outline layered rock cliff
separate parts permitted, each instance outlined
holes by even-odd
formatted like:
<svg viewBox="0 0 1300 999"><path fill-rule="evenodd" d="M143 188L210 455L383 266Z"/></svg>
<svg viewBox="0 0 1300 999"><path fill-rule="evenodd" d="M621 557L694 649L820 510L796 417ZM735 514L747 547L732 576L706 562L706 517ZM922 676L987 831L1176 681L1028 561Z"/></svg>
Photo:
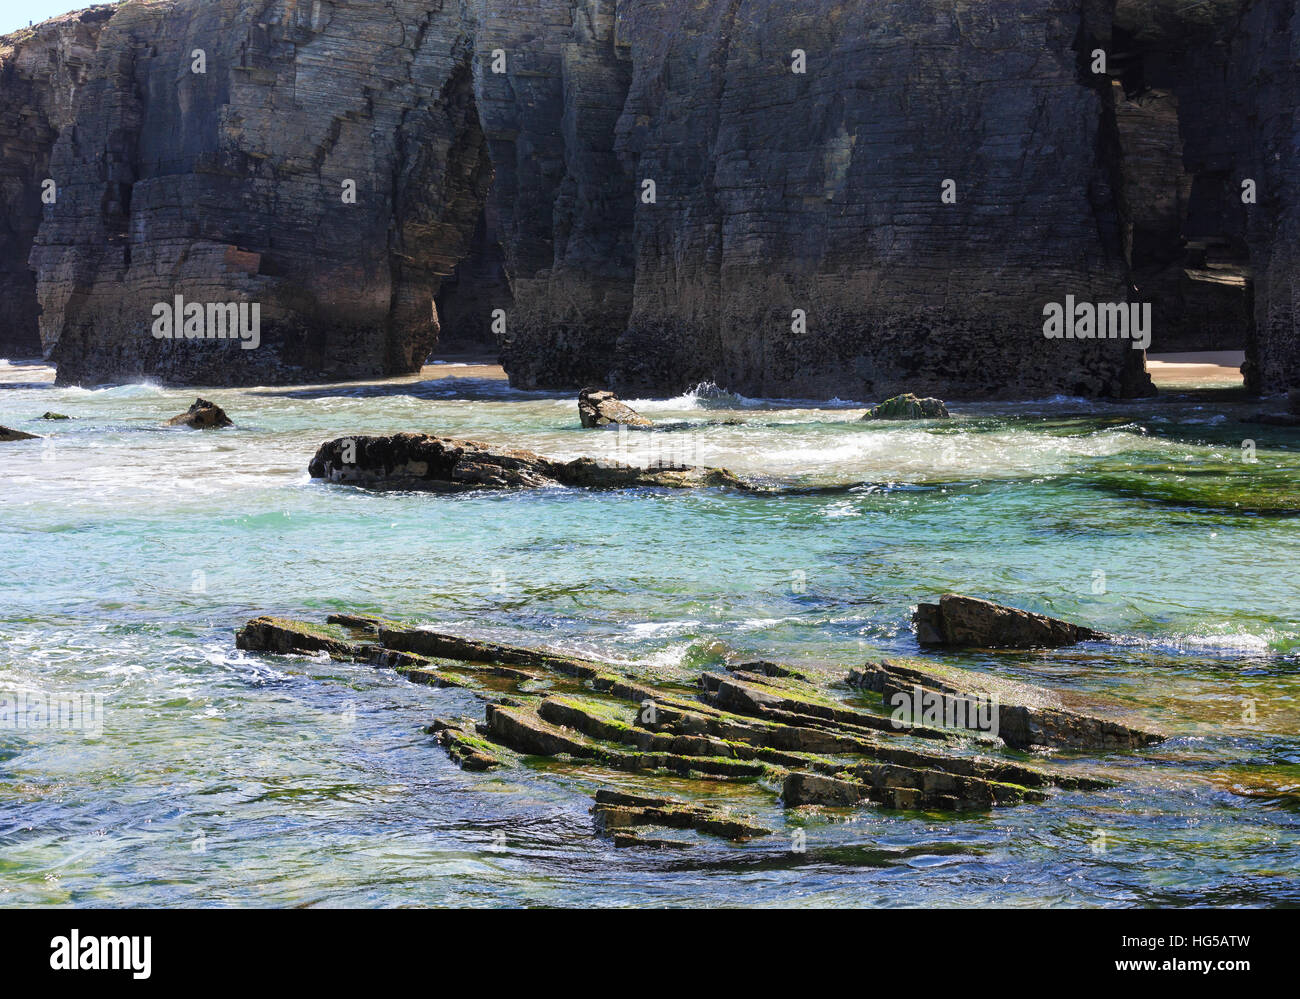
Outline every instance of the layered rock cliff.
<svg viewBox="0 0 1300 999"><path fill-rule="evenodd" d="M390 374L414 369L438 342L499 343L511 380L524 386L675 392L704 379L750 394L868 398L906 391L961 397L1134 394L1149 390L1140 354L1125 341L1045 339L1045 303L1152 301L1156 344L1249 348L1252 385L1270 391L1300 380L1293 256L1300 239L1295 165L1294 4L1280 0L1076 0L835 2L621 0L129 0L53 21L0 42L0 159L5 350L39 340L67 382L149 375L173 382L249 383ZM261 344L152 337L152 308L179 293L190 301L261 303ZM57 203L40 206L43 174L58 182ZM1240 201L1241 180L1256 182L1258 203Z"/></svg>

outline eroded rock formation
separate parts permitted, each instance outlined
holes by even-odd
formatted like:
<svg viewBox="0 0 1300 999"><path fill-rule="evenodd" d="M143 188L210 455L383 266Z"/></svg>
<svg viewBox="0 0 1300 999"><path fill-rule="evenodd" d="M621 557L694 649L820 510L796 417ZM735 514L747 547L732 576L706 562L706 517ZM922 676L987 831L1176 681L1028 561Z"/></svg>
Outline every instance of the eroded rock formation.
<svg viewBox="0 0 1300 999"><path fill-rule="evenodd" d="M467 690L485 701L483 720L439 718L427 729L455 762L469 771L519 766L528 755L558 758L550 771L561 780L580 775L585 794L595 781L595 830L621 846L687 846L692 840L646 838L644 830L665 829L746 842L775 831L729 806L722 789L779 792L783 807L852 807L866 802L887 808L964 812L1048 801L1055 788L1090 792L1111 786L1108 780L1053 755L1030 763L1004 749L1135 750L1161 740L1161 735L1111 717L1121 706L953 668L891 661L853 671L847 683L794 678L792 669L693 673L686 664L647 676L638 667L546 650L502 645L354 615L337 615L324 626L271 617L255 618L237 633L236 646L252 652L321 655L392 669L414 683ZM899 688L953 701L990 700L1001 714L991 728L974 730L945 709L932 728L902 717L889 701ZM654 775L669 776L678 790L704 780L711 791L703 801L651 794ZM753 807L757 794L733 801Z"/></svg>
<svg viewBox="0 0 1300 999"><path fill-rule="evenodd" d="M57 20L0 41L0 272L4 350L29 353L39 339L66 383L148 375L179 383L249 383L379 375L414 370L438 341L441 309L456 343L484 343L497 334L515 385L576 389L587 383L672 394L706 380L752 395L879 398L907 390L956 398L1066 394L1120 396L1150 391L1140 353L1123 340L1046 340L1042 330L1046 303L1152 301L1157 345L1247 346L1250 385L1271 392L1300 382L1295 257L1300 248L1293 6L1283 0L1071 0L781 4L773 0L465 0L457 4L328 0L130 0ZM177 293L190 301L261 302L264 327L258 349L212 339L153 339L150 308ZM42 206L40 183L55 180L58 201ZM1244 180L1255 183L1257 202L1241 201Z"/></svg>

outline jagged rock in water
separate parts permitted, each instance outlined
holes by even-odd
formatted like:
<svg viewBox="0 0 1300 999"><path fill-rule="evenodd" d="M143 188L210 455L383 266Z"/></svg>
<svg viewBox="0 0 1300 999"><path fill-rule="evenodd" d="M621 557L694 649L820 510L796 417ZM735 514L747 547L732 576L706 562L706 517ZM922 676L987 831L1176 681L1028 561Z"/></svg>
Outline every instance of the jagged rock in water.
<svg viewBox="0 0 1300 999"><path fill-rule="evenodd" d="M527 450L501 450L479 442L405 433L382 437L353 437L337 439L321 445L309 466L310 476L334 482L368 487L453 492L473 490L565 486L595 489L720 487L745 490L751 487L726 470L691 466L642 468L581 458L566 462L552 461Z"/></svg>
<svg viewBox="0 0 1300 999"><path fill-rule="evenodd" d="M11 442L23 440L40 439L39 435L35 435L0 425L0 442Z"/></svg>
<svg viewBox="0 0 1300 999"><path fill-rule="evenodd" d="M197 398L185 413L178 415L166 421L168 426L185 426L195 429L219 429L234 425L222 408L202 398Z"/></svg>
<svg viewBox="0 0 1300 999"><path fill-rule="evenodd" d="M863 417L863 421L886 420L903 420L946 419L950 418L949 411L942 400L935 398L919 398L909 392L889 399L870 409Z"/></svg>
<svg viewBox="0 0 1300 999"><path fill-rule="evenodd" d="M1105 635L1088 628L1042 615L997 604L990 601L953 594L944 594L938 604L923 603L918 606L913 619L919 643L924 646L953 646L979 648L1050 648L1068 646L1079 642L1105 640Z"/></svg>
<svg viewBox="0 0 1300 999"><path fill-rule="evenodd" d="M581 423L584 428L596 428L617 425L624 425L636 427L651 427L653 423L619 400L613 392L586 388L580 392L578 404Z"/></svg>

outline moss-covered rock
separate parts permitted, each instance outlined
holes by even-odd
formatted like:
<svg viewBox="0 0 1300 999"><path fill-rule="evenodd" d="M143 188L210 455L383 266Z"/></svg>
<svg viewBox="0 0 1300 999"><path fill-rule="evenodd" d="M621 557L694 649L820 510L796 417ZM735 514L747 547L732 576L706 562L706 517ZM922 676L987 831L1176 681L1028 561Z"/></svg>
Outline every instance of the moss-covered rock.
<svg viewBox="0 0 1300 999"><path fill-rule="evenodd" d="M863 421L946 419L950 418L950 414L944 402L936 398L919 398L913 394L907 393L886 400L869 410L863 417Z"/></svg>

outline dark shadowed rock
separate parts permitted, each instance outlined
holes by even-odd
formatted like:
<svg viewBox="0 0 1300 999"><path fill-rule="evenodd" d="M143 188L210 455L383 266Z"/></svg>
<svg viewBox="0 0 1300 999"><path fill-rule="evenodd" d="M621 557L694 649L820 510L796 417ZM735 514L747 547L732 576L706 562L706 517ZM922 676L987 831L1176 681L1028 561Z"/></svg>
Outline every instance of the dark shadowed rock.
<svg viewBox="0 0 1300 999"><path fill-rule="evenodd" d="M918 398L910 392L887 400L872 408L863 417L863 421L883 420L949 419L950 415L943 401L936 398Z"/></svg>
<svg viewBox="0 0 1300 999"><path fill-rule="evenodd" d="M39 435L35 435L0 425L0 442L10 442L33 439L39 439Z"/></svg>
<svg viewBox="0 0 1300 999"><path fill-rule="evenodd" d="M980 599L945 593L938 604L920 603L913 617L919 643L928 646L953 646L983 648L1047 648L1068 646L1083 641L1105 640L1106 636L1091 629L1057 619Z"/></svg>
<svg viewBox="0 0 1300 999"><path fill-rule="evenodd" d="M177 415L167 421L167 426L185 426L195 429L214 429L232 426L233 422L220 407L199 397L185 413Z"/></svg>
<svg viewBox="0 0 1300 999"><path fill-rule="evenodd" d="M614 425L624 425L638 427L651 427L653 423L619 400L613 392L587 388L580 391L578 405L580 418L583 428L596 428Z"/></svg>
<svg viewBox="0 0 1300 999"><path fill-rule="evenodd" d="M413 489L442 492L563 486L597 489L720 487L748 490L747 484L726 470L691 466L642 468L584 458L559 463L525 450L495 449L481 442L440 438L421 434L405 433L382 437L353 437L336 439L321 446L308 467L313 478L373 488Z"/></svg>
<svg viewBox="0 0 1300 999"><path fill-rule="evenodd" d="M1293 388L1288 395L1288 410L1291 415L1300 416L1300 388Z"/></svg>

